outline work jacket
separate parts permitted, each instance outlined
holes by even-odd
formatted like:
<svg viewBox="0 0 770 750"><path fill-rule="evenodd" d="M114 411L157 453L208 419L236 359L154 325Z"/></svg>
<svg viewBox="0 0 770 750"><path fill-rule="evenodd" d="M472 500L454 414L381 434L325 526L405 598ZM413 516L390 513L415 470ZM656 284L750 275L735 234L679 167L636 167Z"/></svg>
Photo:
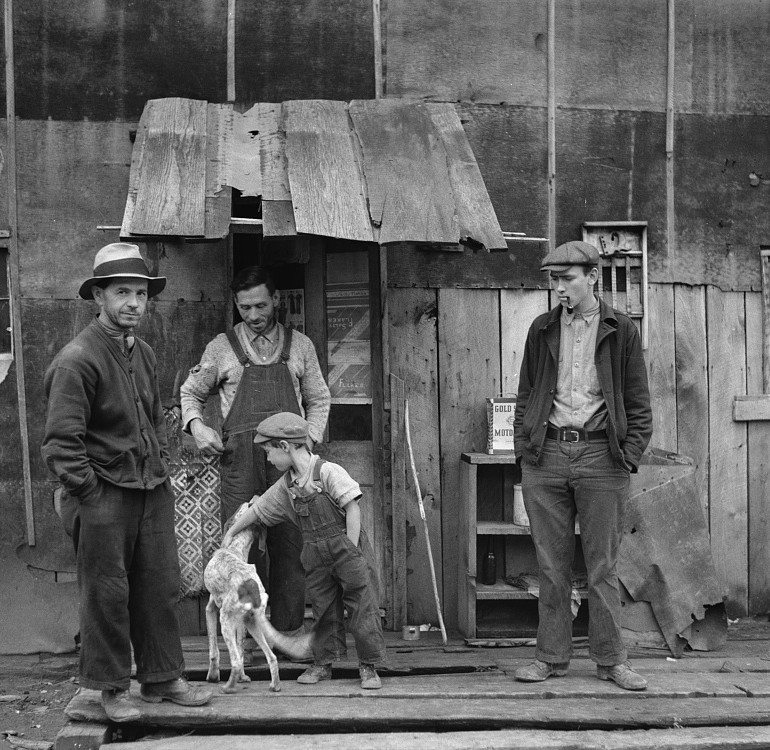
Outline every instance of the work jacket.
<svg viewBox="0 0 770 750"><path fill-rule="evenodd" d="M94 320L57 354L44 377L48 406L45 434L41 450L45 463L70 494L84 498L103 480L119 487L149 490L164 482L168 476L168 450L165 421L160 400L155 357L151 347L137 337L130 357L124 356L118 343Z"/></svg>
<svg viewBox="0 0 770 750"><path fill-rule="evenodd" d="M615 310L600 299L599 325L596 339L595 364L608 415L607 429L611 453L619 465L635 473L652 433L652 420L648 382L639 333L631 319ZM538 464L557 386L562 306L560 305L536 318L529 329L521 366L514 424L515 454L523 461Z"/></svg>

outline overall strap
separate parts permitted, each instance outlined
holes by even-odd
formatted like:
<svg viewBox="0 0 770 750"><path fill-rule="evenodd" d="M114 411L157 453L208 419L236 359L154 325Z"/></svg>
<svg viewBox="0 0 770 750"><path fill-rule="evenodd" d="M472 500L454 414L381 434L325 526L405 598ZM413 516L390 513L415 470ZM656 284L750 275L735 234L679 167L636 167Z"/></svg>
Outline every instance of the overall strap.
<svg viewBox="0 0 770 750"><path fill-rule="evenodd" d="M292 328L288 328L284 325L284 344L280 355L280 359L285 363L289 360L292 338Z"/></svg>
<svg viewBox="0 0 770 750"><path fill-rule="evenodd" d="M321 482L321 471L322 465L326 462L323 458L318 458L314 467L313 474L313 481L317 483Z"/></svg>
<svg viewBox="0 0 770 750"><path fill-rule="evenodd" d="M238 339L234 329L227 329L226 334L227 338L233 350L241 365L247 368L251 363L244 351Z"/></svg>
<svg viewBox="0 0 770 750"><path fill-rule="evenodd" d="M312 480L314 484L321 487L321 491L324 492L320 474L321 474L321 467L326 461L319 457L314 466ZM286 486L290 493L292 493L291 486L291 481L289 477L289 472L287 471L283 476Z"/></svg>

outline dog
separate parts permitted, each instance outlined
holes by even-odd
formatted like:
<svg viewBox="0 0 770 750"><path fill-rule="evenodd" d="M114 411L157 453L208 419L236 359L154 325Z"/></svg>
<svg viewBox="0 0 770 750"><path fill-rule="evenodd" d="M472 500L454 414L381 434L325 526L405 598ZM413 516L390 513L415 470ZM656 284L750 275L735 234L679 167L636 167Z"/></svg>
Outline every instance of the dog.
<svg viewBox="0 0 770 750"><path fill-rule="evenodd" d="M215 683L220 681L220 656L217 635L218 620L230 656L231 671L223 692L234 693L239 682L251 682L244 670L243 642L247 630L265 655L271 674L270 690L280 692L280 680L276 657L271 647L276 647L291 658L300 661L312 658L312 633L292 637L283 635L272 626L266 616L268 597L254 565L246 563L255 535L254 527L250 526L238 533L226 547L222 547L213 554L204 571L204 584L210 595L206 610L206 619L209 643L209 666L207 680ZM237 518L247 512L249 505L245 502L232 518Z"/></svg>

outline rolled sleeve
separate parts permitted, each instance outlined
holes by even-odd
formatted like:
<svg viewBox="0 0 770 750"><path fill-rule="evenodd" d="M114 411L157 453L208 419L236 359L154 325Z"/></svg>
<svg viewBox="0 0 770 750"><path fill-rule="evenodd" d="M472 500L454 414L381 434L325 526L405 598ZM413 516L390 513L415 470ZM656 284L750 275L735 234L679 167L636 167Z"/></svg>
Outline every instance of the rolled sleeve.
<svg viewBox="0 0 770 750"><path fill-rule="evenodd" d="M332 498L334 498L340 508L343 508L352 501L358 499L362 494L360 486L349 474L344 468L337 464L330 462L325 462L321 469L321 480L325 488Z"/></svg>
<svg viewBox="0 0 770 750"><path fill-rule="evenodd" d="M286 521L297 523L296 515L293 509L291 498L283 481L279 480L269 488L260 496L256 496L250 501L250 505L260 524L269 527L274 526Z"/></svg>

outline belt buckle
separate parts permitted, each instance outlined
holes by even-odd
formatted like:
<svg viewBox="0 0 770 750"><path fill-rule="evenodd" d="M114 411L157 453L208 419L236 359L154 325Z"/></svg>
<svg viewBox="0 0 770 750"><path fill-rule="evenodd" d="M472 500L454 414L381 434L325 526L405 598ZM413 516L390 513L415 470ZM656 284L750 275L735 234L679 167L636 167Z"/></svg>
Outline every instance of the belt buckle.
<svg viewBox="0 0 770 750"><path fill-rule="evenodd" d="M580 433L578 430L562 428L561 440L566 442L575 443L580 441Z"/></svg>

